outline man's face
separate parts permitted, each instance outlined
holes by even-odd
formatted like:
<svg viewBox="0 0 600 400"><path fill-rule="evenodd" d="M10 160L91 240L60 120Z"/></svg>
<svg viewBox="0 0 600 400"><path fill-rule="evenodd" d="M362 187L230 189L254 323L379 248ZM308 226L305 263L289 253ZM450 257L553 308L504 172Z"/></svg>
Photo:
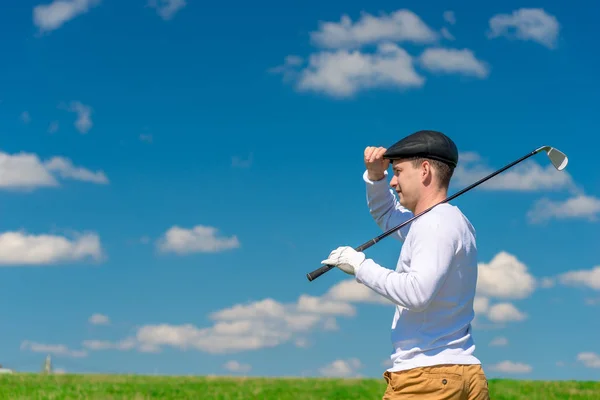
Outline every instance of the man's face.
<svg viewBox="0 0 600 400"><path fill-rule="evenodd" d="M420 180L419 169L414 167L411 161L402 161L394 160L392 165L393 171L393 176L391 180L390 185L398 194L401 205L413 211L419 199L420 189Z"/></svg>

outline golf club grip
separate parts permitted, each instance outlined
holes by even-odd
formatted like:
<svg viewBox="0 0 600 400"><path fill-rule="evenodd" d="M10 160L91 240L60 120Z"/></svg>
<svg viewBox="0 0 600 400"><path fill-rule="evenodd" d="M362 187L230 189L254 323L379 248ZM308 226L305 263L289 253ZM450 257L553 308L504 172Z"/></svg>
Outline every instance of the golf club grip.
<svg viewBox="0 0 600 400"><path fill-rule="evenodd" d="M311 272L306 275L309 281L311 281L317 278L335 267L334 265L325 265ZM356 251L361 252L375 244L377 242L376 238L371 240L359 246L354 249Z"/></svg>
<svg viewBox="0 0 600 400"><path fill-rule="evenodd" d="M332 265L325 265L311 272L306 275L309 281L311 281L332 269L336 267Z"/></svg>

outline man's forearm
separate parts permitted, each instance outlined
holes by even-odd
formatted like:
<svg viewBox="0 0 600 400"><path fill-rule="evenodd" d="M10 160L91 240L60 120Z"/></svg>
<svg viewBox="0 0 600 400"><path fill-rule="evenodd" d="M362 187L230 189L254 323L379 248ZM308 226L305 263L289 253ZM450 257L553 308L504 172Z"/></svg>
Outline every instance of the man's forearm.
<svg viewBox="0 0 600 400"><path fill-rule="evenodd" d="M430 303L445 280L452 267L453 259L459 240L452 228L442 224L437 219L415 227L415 237L405 246L410 246L410 265L406 267L408 272L398 272L382 267L371 259L365 259L359 267L355 274L358 282L363 284L397 304L408 309L417 310L422 310Z"/></svg>
<svg viewBox="0 0 600 400"><path fill-rule="evenodd" d="M411 310L421 310L427 305L430 299L429 295L432 291L424 287L425 282L419 281L419 277L415 274L408 273L404 272L400 273L390 269L383 267L376 263L371 259L366 259L356 273L356 280L388 299L395 304Z"/></svg>
<svg viewBox="0 0 600 400"><path fill-rule="evenodd" d="M369 178L367 171L362 175L366 185L366 190L367 204L371 215L380 228L384 231L386 231L400 224L413 217L413 213L409 210L401 206L387 183L387 170L382 180L374 181ZM403 240L409 228L403 228L401 231L396 233Z"/></svg>

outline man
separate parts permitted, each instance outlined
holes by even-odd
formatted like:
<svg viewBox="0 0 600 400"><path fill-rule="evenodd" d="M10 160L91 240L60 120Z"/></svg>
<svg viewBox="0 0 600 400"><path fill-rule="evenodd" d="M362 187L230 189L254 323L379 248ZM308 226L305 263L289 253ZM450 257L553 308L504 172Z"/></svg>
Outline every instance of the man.
<svg viewBox="0 0 600 400"><path fill-rule="evenodd" d="M458 208L448 203L442 203L393 234L403 243L395 271L385 268L348 246L337 247L322 263L336 266L343 271L354 276L356 280L388 299L396 305L392 326L391 338L394 350L391 356L392 365L383 375L388 384L383 399L435 399L489 400L487 380L479 359L473 355L475 346L471 330L471 322L474 316L473 305L477 279L477 250L474 228ZM447 198L450 179L458 162L458 149L451 139L438 131L417 131L388 148L366 147L364 154L365 170L363 177L366 184L367 200L370 212L377 223L385 232ZM399 201L386 183L390 162L394 172L390 185L398 195Z"/></svg>

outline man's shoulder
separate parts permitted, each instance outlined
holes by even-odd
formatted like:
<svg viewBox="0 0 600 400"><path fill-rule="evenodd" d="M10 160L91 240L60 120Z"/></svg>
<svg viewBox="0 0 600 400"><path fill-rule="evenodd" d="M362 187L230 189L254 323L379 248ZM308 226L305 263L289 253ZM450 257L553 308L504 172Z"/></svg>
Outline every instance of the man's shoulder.
<svg viewBox="0 0 600 400"><path fill-rule="evenodd" d="M439 221L443 221L447 219L456 220L461 220L465 218L464 214L459 207L448 203L441 203L432 208L431 210L420 217L425 221L427 221L430 223L435 223Z"/></svg>
<svg viewBox="0 0 600 400"><path fill-rule="evenodd" d="M456 233L460 233L466 229L471 230L475 230L467 218L462 212L459 207L446 203L438 205L428 212L424 214L415 221L414 220L415 233L431 234L435 231L440 231L445 233L443 234Z"/></svg>

